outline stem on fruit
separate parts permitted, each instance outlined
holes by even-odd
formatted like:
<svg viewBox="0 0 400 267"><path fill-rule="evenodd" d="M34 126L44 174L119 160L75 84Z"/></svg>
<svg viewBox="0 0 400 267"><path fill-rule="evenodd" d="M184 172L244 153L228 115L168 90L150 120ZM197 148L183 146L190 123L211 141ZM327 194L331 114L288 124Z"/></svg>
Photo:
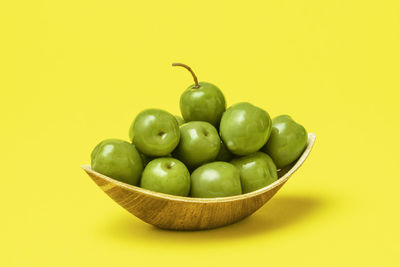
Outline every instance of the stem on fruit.
<svg viewBox="0 0 400 267"><path fill-rule="evenodd" d="M192 75L195 83L194 89L195 87L196 89L200 87L196 76L192 69L189 66L185 64L179 63L172 63L172 66L178 66L186 68Z"/></svg>

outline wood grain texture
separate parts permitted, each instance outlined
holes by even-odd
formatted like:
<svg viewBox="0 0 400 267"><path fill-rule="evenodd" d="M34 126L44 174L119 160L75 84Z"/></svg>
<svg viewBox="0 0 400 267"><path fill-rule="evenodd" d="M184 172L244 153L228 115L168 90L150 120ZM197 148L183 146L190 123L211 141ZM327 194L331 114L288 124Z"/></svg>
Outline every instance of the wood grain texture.
<svg viewBox="0 0 400 267"><path fill-rule="evenodd" d="M286 182L290 177L303 163L309 154L313 146L316 136L312 132L308 136L308 143L306 149L298 160L293 164L291 168L286 168L279 172L279 179L271 185L249 193L236 196L219 198L199 198L181 197L150 191L145 189L120 182L96 172L88 165L81 166L98 186L110 197L120 205L134 215L144 221L148 223L164 229L183 230L198 230L216 228L236 222L252 214L267 202Z"/></svg>

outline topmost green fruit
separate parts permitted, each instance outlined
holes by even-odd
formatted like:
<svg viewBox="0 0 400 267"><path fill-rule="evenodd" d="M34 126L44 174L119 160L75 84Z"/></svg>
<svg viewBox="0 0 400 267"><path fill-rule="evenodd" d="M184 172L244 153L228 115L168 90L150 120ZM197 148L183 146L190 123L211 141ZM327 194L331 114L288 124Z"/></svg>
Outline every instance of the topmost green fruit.
<svg viewBox="0 0 400 267"><path fill-rule="evenodd" d="M180 106L181 112L183 117L186 122L193 121L205 121L210 123L218 129L219 125L222 115L226 108L226 104L224 96L220 89L214 85L210 83L204 82L198 82L197 77L189 66L181 63L173 63L172 66L180 66L186 68L192 75L195 83L191 85L185 90L181 96L180 101Z"/></svg>

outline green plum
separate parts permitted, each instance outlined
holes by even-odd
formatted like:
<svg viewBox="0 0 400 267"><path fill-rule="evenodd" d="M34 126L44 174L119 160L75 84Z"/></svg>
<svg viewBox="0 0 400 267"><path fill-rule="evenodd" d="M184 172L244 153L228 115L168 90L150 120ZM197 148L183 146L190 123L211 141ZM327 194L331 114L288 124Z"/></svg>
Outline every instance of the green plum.
<svg viewBox="0 0 400 267"><path fill-rule="evenodd" d="M91 155L91 165L93 170L102 174L123 182L134 185L137 185L143 169L143 163L138 151L133 145L125 141L117 139L108 139L99 143L94 149Z"/></svg>
<svg viewBox="0 0 400 267"><path fill-rule="evenodd" d="M141 152L147 156L156 157L165 156L171 153L179 143L180 137L179 125L175 117L169 113L165 111L157 109L147 109L138 114L132 124L130 130L130 138Z"/></svg>
<svg viewBox="0 0 400 267"><path fill-rule="evenodd" d="M188 196L190 191L191 180L189 171L184 164L180 161L176 159L172 158L158 158L149 162L145 168L142 175L140 187L150 190L167 194L175 195L180 196Z"/></svg>
<svg viewBox="0 0 400 267"><path fill-rule="evenodd" d="M194 84L190 85L182 94L180 100L180 105L181 113L183 117L186 122L193 121L205 121L210 123L218 129L220 121L222 115L226 108L226 104L224 95L218 87L210 83L206 82L198 82L196 76L190 67L184 64L180 63L173 63L172 66L180 66L185 68L190 71L194 79Z"/></svg>
<svg viewBox="0 0 400 267"><path fill-rule="evenodd" d="M177 115L174 115L174 117L175 117L177 121L179 126L185 123L184 119L181 117Z"/></svg>
<svg viewBox="0 0 400 267"><path fill-rule="evenodd" d="M217 161L203 165L194 171L191 176L191 196L194 197L205 198L224 197L238 195L242 193L240 178L240 173L238 169L233 165L229 163Z"/></svg>
<svg viewBox="0 0 400 267"><path fill-rule="evenodd" d="M218 154L215 160L218 161L223 161L227 162L231 161L234 157L234 155L228 150L226 146L221 139L220 149Z"/></svg>
<svg viewBox="0 0 400 267"><path fill-rule="evenodd" d="M232 153L238 155L247 155L256 152L266 144L271 132L271 119L268 113L262 109L246 102L242 102L229 107L223 115L220 124L220 134L223 141Z"/></svg>
<svg viewBox="0 0 400 267"><path fill-rule="evenodd" d="M221 141L217 131L214 126L207 122L199 121L193 121L183 124L180 128L180 134L181 138L179 144L174 152L174 156L180 160L191 170L205 163L213 161L217 156L220 149L220 145Z"/></svg>
<svg viewBox="0 0 400 267"><path fill-rule="evenodd" d="M290 116L286 115L280 115L272 120L272 130L271 135L266 145L264 146L263 151L270 155L278 168L280 169L292 163L299 158L302 153L307 145L307 132L303 126L295 122Z"/></svg>
<svg viewBox="0 0 400 267"><path fill-rule="evenodd" d="M262 152L256 152L253 154L237 158L231 161L231 164L235 165L240 171L240 176L243 193L251 192L264 187L274 182L278 179L277 169L272 159L266 154Z"/></svg>

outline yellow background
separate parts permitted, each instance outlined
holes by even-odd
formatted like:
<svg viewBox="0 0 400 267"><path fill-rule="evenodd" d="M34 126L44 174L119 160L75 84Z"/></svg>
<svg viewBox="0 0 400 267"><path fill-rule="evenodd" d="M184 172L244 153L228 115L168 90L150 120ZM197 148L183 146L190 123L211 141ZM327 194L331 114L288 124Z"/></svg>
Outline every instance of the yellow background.
<svg viewBox="0 0 400 267"><path fill-rule="evenodd" d="M0 259L2 266L247 266L257 263L261 266L400 266L399 253L399 165L400 15L400 1L323 1L317 0L249 1L48 1L0 1L0 114L1 118L0 143L1 180ZM124 210L101 192L80 168L80 164L88 164L91 150L101 140L110 137L128 139L128 128L135 115L144 108L157 107L177 114L180 94L192 81L186 70L169 67L175 61L191 65L200 79L214 83L222 89L229 105L241 101L248 101L266 109L272 117L285 112L317 135L316 145L306 163L271 201L248 219L224 228L199 232L176 232L159 230L142 222Z"/></svg>

